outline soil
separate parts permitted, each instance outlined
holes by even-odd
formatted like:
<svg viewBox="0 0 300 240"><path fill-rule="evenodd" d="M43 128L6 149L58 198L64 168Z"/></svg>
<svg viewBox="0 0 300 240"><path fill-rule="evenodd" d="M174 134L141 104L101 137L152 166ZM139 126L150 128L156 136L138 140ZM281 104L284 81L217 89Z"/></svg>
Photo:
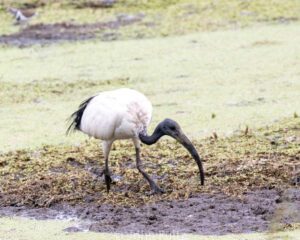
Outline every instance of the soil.
<svg viewBox="0 0 300 240"><path fill-rule="evenodd" d="M99 38L100 40L107 41L117 40L119 38L119 34L115 31L121 27L133 24L142 20L144 16L143 14L130 15L126 14L119 14L114 21L102 22L98 22L90 24L78 24L69 22L65 22L52 24L42 24L44 23L29 25L24 28L20 28L19 32L13 34L0 36L0 44L15 45L13 46L24 47L30 46L36 44L44 45L54 43L68 41L75 41L93 39ZM106 31L109 30L110 32Z"/></svg>
<svg viewBox="0 0 300 240"><path fill-rule="evenodd" d="M155 146L143 147L143 167L167 193L153 196L145 194L150 190L147 182L137 170L133 159L127 155L134 155L131 141L119 141L115 143L110 159L110 163L113 182L110 193L106 194L106 188L101 173L104 163L98 160L104 158L97 141L89 141L75 146L46 146L33 150L22 150L0 154L0 215L14 215L32 217L41 219L54 218L77 218L83 224L66 229L66 231L76 231L87 230L103 232L132 233L184 233L217 234L255 232L278 229L278 230L295 228L300 226L299 150L299 119L284 121L272 127L262 129L258 132L246 133L216 140L209 138L194 142L195 148L201 150L204 161L206 181L204 186L199 184L199 176L196 164L181 146L168 141L161 141Z"/></svg>
<svg viewBox="0 0 300 240"><path fill-rule="evenodd" d="M300 206L300 189L290 189L284 192L280 192L275 190L259 190L246 193L241 200L221 194L198 194L185 200L162 201L137 207L122 206L118 206L107 204L101 204L89 203L72 206L64 204L58 204L49 208L6 207L0 209L0 215L12 216L10 215L22 216L39 219L43 219L80 218L81 224L67 228L65 231L72 232L87 230L99 232L122 233L155 233L178 234L185 233L210 234L244 233L247 232L259 232L272 229L272 225L277 224L282 224L285 226L300 222Z"/></svg>

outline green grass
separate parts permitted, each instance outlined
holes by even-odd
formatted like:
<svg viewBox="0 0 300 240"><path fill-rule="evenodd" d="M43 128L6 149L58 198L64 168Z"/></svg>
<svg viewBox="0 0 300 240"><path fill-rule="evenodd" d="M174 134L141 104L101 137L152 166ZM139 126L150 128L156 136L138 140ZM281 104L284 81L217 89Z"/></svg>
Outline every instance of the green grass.
<svg viewBox="0 0 300 240"><path fill-rule="evenodd" d="M1 27L0 34L6 34L18 31L18 27L12 25L12 21L11 17L6 11L7 6L16 6L23 7L33 2L37 4L39 16L34 19L32 23L52 23L59 22L90 23L115 19L117 14L124 13L133 14L140 13L144 13L145 17L142 22L129 27L122 28L117 30L104 30L110 32L119 32L121 39L158 37L172 35L179 35L206 30L214 30L227 28L234 29L257 24L257 23L266 22L274 23L299 20L300 16L300 2L297 0L272 0L268 1L262 0L245 1L241 0L221 0L217 1L209 0L167 0L163 1L155 0L122 0L112 8L101 9L83 8L76 8L82 1L61 0L61 1L50 2L41 0L25 0L19 1L13 0L4 1L0 6ZM46 3L45 6L41 6L41 2Z"/></svg>
<svg viewBox="0 0 300 240"><path fill-rule="evenodd" d="M243 129L247 125L252 128L269 124L278 119L300 113L299 91L300 87L300 70L299 23L295 24L250 28L239 31L230 30L159 39L132 40L111 42L86 42L20 49L16 48L1 47L0 72L0 131L0 142L2 151L39 146L45 144L77 143L83 139L80 134L66 138L64 134L67 125L65 120L77 107L82 100L100 91L122 87L130 87L144 92L154 105L152 128L165 117L173 118L180 123L189 136L196 138L211 135L214 130L220 135L228 135L239 129Z"/></svg>
<svg viewBox="0 0 300 240"><path fill-rule="evenodd" d="M251 130L260 126L269 125L278 119L300 115L299 93L300 89L300 38L299 23L275 25L273 23L300 20L300 1L296 0L249 1L233 0L214 1L210 0L175 0L161 1L140 1L126 0L120 1L113 9L76 9L72 1L64 0L38 8L39 15L31 23L53 23L67 21L82 23L113 20L118 13L145 13L145 18L141 23L119 29L120 39L153 38L153 39L119 41L107 43L95 41L21 49L10 47L0 47L0 145L3 152L25 148L37 148L44 144L51 144L54 150L58 144L66 145L81 143L84 138L80 133L66 139L64 135L66 127L65 119L72 113L83 99L99 91L123 87L132 87L144 92L154 104L154 114L151 129L163 118L168 117L176 119L190 136L197 138L208 136L215 132L220 136L229 135L238 130L244 130L248 125ZM39 221L15 218L0 218L0 239L38 239L46 232L42 239L107 239L108 235L93 233L65 233L61 230L71 224L66 221ZM231 235L222 237L208 237L187 235L181 236L173 236L109 235L113 239L264 239L297 239L300 232L295 231L268 234ZM10 0L0 2L1 34L7 34L19 31L19 27L12 25L12 19L4 9L9 5L24 7L24 3L34 1L20 1ZM239 29L248 26L253 27L239 31L223 29ZM221 30L212 33L202 31Z"/></svg>

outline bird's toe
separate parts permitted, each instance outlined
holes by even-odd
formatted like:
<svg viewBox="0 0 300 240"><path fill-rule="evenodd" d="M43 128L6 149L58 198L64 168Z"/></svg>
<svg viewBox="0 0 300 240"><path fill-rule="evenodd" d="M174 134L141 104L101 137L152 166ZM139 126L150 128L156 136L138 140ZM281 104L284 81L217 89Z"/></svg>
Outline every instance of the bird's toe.
<svg viewBox="0 0 300 240"><path fill-rule="evenodd" d="M112 181L111 177L109 175L105 175L105 181L107 189L107 193L109 193L110 189L110 184L111 186Z"/></svg>

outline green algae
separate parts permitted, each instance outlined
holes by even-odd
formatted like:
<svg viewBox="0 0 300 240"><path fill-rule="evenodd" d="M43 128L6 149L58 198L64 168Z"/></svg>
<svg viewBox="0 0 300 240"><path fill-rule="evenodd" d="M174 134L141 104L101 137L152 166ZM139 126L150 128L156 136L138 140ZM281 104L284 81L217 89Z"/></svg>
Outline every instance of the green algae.
<svg viewBox="0 0 300 240"><path fill-rule="evenodd" d="M146 16L143 22L138 24L134 27L129 27L116 30L124 38L136 38L153 37L171 35L177 35L206 30L212 30L228 28L238 28L252 25L263 22L269 22L273 23L293 21L299 20L300 5L298 0L289 0L285 1L275 0L270 1L258 0L251 1L233 0L221 0L217 1L207 0L195 1L197 0L172 0L160 1L156 0L146 1L126 0L120 1L111 8L85 8L83 5L87 4L87 1L75 1L65 0L52 2L27 0L21 1L10 0L2 3L0 10L3 21L1 33L3 34L18 31L18 27L12 26L12 21L10 17L6 12L7 6L14 6L26 8L32 7L36 7L39 14L37 18L33 20L33 23L49 23L66 22L89 23L114 19L116 15L125 13L130 14L142 13Z"/></svg>
<svg viewBox="0 0 300 240"><path fill-rule="evenodd" d="M266 240L277 239L294 240L298 239L300 232L299 230L270 233L235 234L231 234L222 236L203 236L187 234L181 235L167 235L161 234L151 235L129 234L125 235L87 232L67 233L62 230L76 224L76 221L58 220L34 220L23 218L15 218L0 218L0 238L4 240L16 240L20 239L25 240L41 240L39 239L48 240L88 240L92 239L97 240L108 239L119 240L119 239L130 240L180 240L184 239L189 240L210 240L214 239L219 240L234 240L238 239L249 240Z"/></svg>
<svg viewBox="0 0 300 240"><path fill-rule="evenodd" d="M0 72L0 114L5 117L0 117L0 136L1 152L21 148L34 148L44 144L77 143L85 139L81 133L68 138L64 136L67 125L65 121L83 100L98 92L123 87L129 87L142 91L154 105L153 122L150 127L150 131L162 120L167 117L172 118L179 122L190 137L199 138L212 135L214 131L220 136L229 135L247 125L251 128L256 128L285 117L292 116L300 112L299 91L299 62L299 24L292 24L283 26L269 26L245 29L241 31L221 31L210 33L202 33L185 36L142 40L138 41L94 42L77 43L20 49L1 47ZM211 117L214 112L216 118Z"/></svg>

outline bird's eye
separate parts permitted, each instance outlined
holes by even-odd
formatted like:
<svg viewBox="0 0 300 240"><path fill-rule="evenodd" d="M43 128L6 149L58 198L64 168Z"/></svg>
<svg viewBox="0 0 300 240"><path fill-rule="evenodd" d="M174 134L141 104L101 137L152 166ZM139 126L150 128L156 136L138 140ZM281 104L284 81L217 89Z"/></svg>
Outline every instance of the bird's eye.
<svg viewBox="0 0 300 240"><path fill-rule="evenodd" d="M176 131L176 127L174 126L170 126L170 130L174 131L175 129Z"/></svg>

